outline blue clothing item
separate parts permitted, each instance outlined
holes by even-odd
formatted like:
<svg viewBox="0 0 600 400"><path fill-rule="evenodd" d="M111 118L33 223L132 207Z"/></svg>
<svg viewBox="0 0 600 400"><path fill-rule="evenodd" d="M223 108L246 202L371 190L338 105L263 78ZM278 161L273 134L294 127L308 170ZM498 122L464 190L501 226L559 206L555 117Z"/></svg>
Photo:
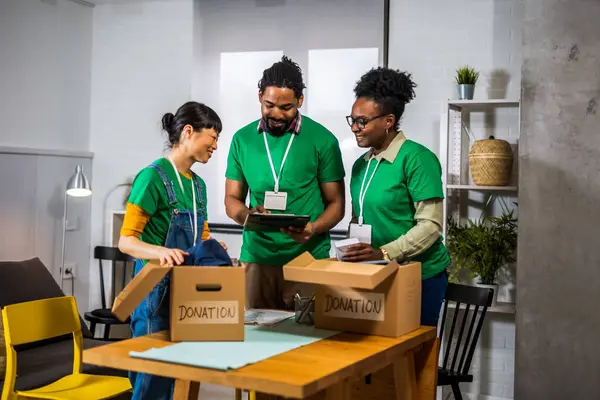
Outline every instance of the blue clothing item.
<svg viewBox="0 0 600 400"><path fill-rule="evenodd" d="M196 266L232 266L232 261L228 254L218 241L214 239L208 239L185 251L190 254L184 257L184 261L183 265Z"/></svg>
<svg viewBox="0 0 600 400"><path fill-rule="evenodd" d="M433 326L437 327L442 303L445 297L448 283L448 276L446 270L437 275L422 281L421 317L421 325L428 326Z"/></svg>
<svg viewBox="0 0 600 400"><path fill-rule="evenodd" d="M132 337L137 337L169 329L170 303L170 274L167 274L154 288L134 311L131 316L131 323ZM173 184L161 168L154 163L149 166L157 169L163 180L172 210L172 215L167 235L164 242L164 247L184 250L193 248L201 242L201 235L198 234L195 243L191 222L193 218L193 210L181 209L177 207L177 200L173 188ZM173 394L174 380L167 378L142 373L130 372L129 378L133 387L132 400L170 400ZM197 209L197 227L204 226L204 205L202 201L202 189L197 176L193 174L199 205ZM134 271L134 276L138 274L144 266L141 260L136 260ZM193 250L194 254L203 252Z"/></svg>

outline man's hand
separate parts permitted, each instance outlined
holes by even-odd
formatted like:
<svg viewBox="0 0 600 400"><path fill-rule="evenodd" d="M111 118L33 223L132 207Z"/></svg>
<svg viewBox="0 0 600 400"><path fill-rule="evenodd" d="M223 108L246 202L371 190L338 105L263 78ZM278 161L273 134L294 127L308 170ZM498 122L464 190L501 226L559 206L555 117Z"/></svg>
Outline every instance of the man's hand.
<svg viewBox="0 0 600 400"><path fill-rule="evenodd" d="M257 205L257 206L251 209L250 208L250 213L269 214L270 214L270 211L266 209L263 205Z"/></svg>
<svg viewBox="0 0 600 400"><path fill-rule="evenodd" d="M298 243L305 243L309 241L315 233L311 222L309 222L304 229L300 228L293 227L289 227L286 229L282 229L282 232L287 234Z"/></svg>
<svg viewBox="0 0 600 400"><path fill-rule="evenodd" d="M369 244L364 243L360 243L351 246L344 256L342 261L354 262L383 260L384 258L383 254L380 249L375 249Z"/></svg>

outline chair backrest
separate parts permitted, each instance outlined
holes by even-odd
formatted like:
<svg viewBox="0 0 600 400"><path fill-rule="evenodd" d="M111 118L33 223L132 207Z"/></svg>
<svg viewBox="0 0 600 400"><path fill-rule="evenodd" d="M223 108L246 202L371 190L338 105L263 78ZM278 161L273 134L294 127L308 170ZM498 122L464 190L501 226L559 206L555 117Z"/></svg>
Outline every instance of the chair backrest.
<svg viewBox="0 0 600 400"><path fill-rule="evenodd" d="M0 261L0 308L10 305L19 303L64 296L64 294L57 282L48 269L39 258L28 259L30 260L8 262ZM88 329L86 324L80 319L82 328L83 336L90 339L92 336ZM31 348L46 344L48 341L42 341L21 346L20 349ZM60 340L60 338L56 338L49 341ZM67 335L64 339L71 339Z"/></svg>
<svg viewBox="0 0 600 400"><path fill-rule="evenodd" d="M449 304L453 302L456 304L448 336L448 340L444 354L442 368L455 374L462 375L467 375L469 370L478 339L480 335L487 309L491 305L493 297L493 289L449 283L444 303L441 325L439 333L440 340L443 340L444 328ZM455 331L458 317L461 312L463 313L458 331L455 339Z"/></svg>
<svg viewBox="0 0 600 400"><path fill-rule="evenodd" d="M65 296L8 305L2 309L2 315L7 346L12 346L29 343L65 335L70 333L76 334L81 332L81 326L75 298L71 296Z"/></svg>
<svg viewBox="0 0 600 400"><path fill-rule="evenodd" d="M112 280L110 304L114 304L115 296L116 272L116 268L119 264L123 266L122 277L122 288L125 287L127 263L134 263L136 259L122 252L117 247L99 246L94 247L94 258L99 260L99 268L101 296L101 300L102 308L107 308L106 303L106 298L103 267L102 260L111 261L112 265Z"/></svg>
<svg viewBox="0 0 600 400"><path fill-rule="evenodd" d="M17 353L15 346L31 343L72 334L74 345L73 374L81 374L82 362L83 340L80 320L75 299L71 296L64 296L7 305L2 310L2 316L6 349L6 369L2 391L2 399L9 399L16 398L14 390L17 373Z"/></svg>

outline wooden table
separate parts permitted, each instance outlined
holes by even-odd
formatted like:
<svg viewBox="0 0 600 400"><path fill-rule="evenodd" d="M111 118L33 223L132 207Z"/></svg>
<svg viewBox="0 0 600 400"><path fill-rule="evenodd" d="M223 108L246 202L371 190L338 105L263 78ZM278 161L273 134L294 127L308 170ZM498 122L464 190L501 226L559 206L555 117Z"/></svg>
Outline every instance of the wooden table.
<svg viewBox="0 0 600 400"><path fill-rule="evenodd" d="M346 333L340 333L333 336L233 371L221 371L133 358L129 356L129 351L140 351L172 345L165 332L112 343L83 351L83 362L106 367L154 374L176 379L174 399L197 399L200 382L215 384L291 398L326 399L361 399L382 398L391 399L394 395L382 397L381 393L375 394L378 388L375 382L371 385L364 385L364 377L386 368L393 374L393 390L396 399L421 399L434 400L436 393L439 343L434 327L422 327L400 338L392 338Z"/></svg>

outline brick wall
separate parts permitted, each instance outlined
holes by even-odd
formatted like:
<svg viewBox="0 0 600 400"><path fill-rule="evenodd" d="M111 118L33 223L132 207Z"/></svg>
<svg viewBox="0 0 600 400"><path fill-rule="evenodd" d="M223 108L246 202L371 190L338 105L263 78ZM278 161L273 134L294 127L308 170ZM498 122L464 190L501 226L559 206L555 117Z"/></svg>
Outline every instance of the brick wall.
<svg viewBox="0 0 600 400"><path fill-rule="evenodd" d="M521 30L522 12L519 0L425 0L417 2L409 0L392 0L390 12L390 67L410 71L418 85L415 101L408 106L403 121L403 128L408 137L423 144L439 155L440 116L442 107L447 98L456 98L454 76L456 68L466 64L472 65L482 72L475 93L475 99L500 98L516 99L520 97L521 79ZM515 332L514 315L488 313L471 370L476 378L472 384L462 384L461 388L465 398L483 400L493 400L513 398L514 388L514 366ZM472 114L468 122L477 140L493 134L514 144L518 143L518 115L515 110L498 110L497 112ZM508 277L500 290L500 300L514 300L513 278ZM451 398L451 391L444 390L444 398ZM479 210L469 210L472 215Z"/></svg>
<svg viewBox="0 0 600 400"><path fill-rule="evenodd" d="M515 330L514 315L487 312L484 324L472 362L470 370L474 377L474 382L459 384L464 397L475 400L510 399L514 397L515 340ZM438 398L452 398L451 389L447 387ZM452 313L445 319L449 322L444 333L448 334ZM447 338L445 338L441 354L442 359L447 343ZM462 317L462 311L457 318L459 322Z"/></svg>

